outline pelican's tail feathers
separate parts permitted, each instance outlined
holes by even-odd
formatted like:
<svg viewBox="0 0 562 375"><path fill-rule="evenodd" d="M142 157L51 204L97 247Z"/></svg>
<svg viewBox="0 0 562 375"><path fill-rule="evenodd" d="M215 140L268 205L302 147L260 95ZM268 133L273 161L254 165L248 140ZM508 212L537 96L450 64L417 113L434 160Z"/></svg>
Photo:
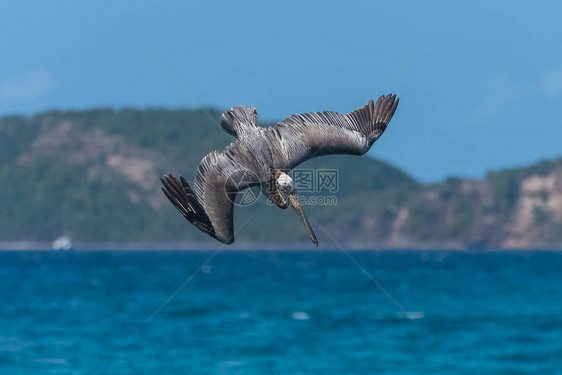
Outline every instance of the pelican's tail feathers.
<svg viewBox="0 0 562 375"><path fill-rule="evenodd" d="M221 118L221 126L225 132L238 138L242 136L247 129L257 127L257 111L255 107L239 106L237 107L233 107L229 110L224 111Z"/></svg>

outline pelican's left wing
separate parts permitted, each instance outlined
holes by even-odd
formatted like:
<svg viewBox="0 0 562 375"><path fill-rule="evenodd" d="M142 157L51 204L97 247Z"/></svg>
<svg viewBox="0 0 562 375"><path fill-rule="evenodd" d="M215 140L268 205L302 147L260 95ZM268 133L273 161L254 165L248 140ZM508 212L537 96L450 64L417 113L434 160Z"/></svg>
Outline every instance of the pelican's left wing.
<svg viewBox="0 0 562 375"><path fill-rule="evenodd" d="M244 163L245 159L242 150L237 143L233 143L223 151L214 151L204 157L198 168L193 190L182 176L179 181L171 175L166 175L162 181L164 185L163 191L171 202L187 220L200 230L223 243L228 244L234 243L233 218L233 208L237 193L251 186L259 185L259 181L251 171Z"/></svg>
<svg viewBox="0 0 562 375"><path fill-rule="evenodd" d="M344 154L361 155L368 151L372 145L384 132L395 112L399 101L396 96L389 94L378 99L375 104L371 99L368 104L352 112L343 114L335 112L316 112L292 115L268 130L271 142L277 144L282 154L286 156L285 164L287 168L291 169L303 162L314 157L331 154Z"/></svg>

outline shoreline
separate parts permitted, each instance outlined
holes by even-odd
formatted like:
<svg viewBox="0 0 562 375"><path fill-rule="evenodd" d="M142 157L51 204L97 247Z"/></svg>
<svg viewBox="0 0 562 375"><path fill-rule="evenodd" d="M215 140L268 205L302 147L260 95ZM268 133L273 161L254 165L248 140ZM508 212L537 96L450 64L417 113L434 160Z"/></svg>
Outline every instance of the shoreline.
<svg viewBox="0 0 562 375"><path fill-rule="evenodd" d="M341 251L341 247L328 243L315 247L309 242L268 243L252 242L246 242L242 241L231 245L224 245L217 242L197 242L101 242L97 243L81 242L74 243L72 250L77 251L212 251L216 250L225 251L328 251L337 250ZM459 251L473 253L495 252L502 251L562 251L562 244L555 244L533 248L498 248L482 246L477 247L469 246L459 242L403 244L399 247L395 244L367 243L345 243L341 244L346 250L359 251ZM42 241L0 241L0 251L53 251L52 242Z"/></svg>

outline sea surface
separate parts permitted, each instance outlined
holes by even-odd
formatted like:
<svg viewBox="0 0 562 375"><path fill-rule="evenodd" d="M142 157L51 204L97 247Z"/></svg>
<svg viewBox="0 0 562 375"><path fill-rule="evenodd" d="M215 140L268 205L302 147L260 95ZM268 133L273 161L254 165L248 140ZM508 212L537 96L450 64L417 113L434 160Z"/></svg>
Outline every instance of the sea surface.
<svg viewBox="0 0 562 375"><path fill-rule="evenodd" d="M270 251L133 252L5 252L0 253L0 374L310 374L537 374L562 373L562 252L497 252L476 254L444 251L350 252L357 264L341 251L274 252Z"/></svg>

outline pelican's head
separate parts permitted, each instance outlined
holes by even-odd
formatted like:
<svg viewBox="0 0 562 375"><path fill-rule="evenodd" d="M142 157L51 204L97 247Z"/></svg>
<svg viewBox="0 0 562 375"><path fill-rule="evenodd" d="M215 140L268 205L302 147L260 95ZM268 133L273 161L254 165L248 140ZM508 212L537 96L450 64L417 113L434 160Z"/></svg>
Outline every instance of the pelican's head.
<svg viewBox="0 0 562 375"><path fill-rule="evenodd" d="M291 177L285 173L278 170L276 174L275 186L276 190L277 205L281 208L287 208L289 205L289 195L293 193L294 190L293 185L293 181Z"/></svg>
<svg viewBox="0 0 562 375"><path fill-rule="evenodd" d="M275 183L276 187L275 194L276 203L279 207L284 209L290 206L295 210L301 219L304 225L308 235L312 242L318 247L318 241L313 230L312 229L304 211L300 203L296 190L293 186L293 181L290 176L278 169L275 178Z"/></svg>

